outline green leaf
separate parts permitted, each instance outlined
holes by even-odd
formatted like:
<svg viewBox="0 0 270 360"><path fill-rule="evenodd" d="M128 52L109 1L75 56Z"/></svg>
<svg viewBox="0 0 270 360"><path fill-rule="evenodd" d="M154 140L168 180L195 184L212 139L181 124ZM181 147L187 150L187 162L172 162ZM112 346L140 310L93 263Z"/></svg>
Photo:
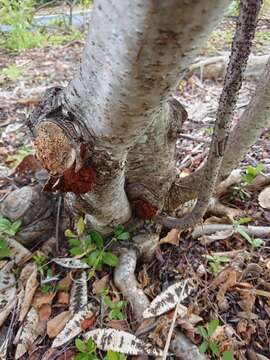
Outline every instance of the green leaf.
<svg viewBox="0 0 270 360"><path fill-rule="evenodd" d="M111 309L115 308L114 307L114 304L111 299L107 296L104 296L103 299L103 301L105 304L106 305Z"/></svg>
<svg viewBox="0 0 270 360"><path fill-rule="evenodd" d="M212 354L216 355L217 356L219 355L220 351L219 346L216 342L212 341L209 341L209 346L211 350Z"/></svg>
<svg viewBox="0 0 270 360"><path fill-rule="evenodd" d="M233 350L231 349L226 351L222 354L222 360L233 360Z"/></svg>
<svg viewBox="0 0 270 360"><path fill-rule="evenodd" d="M9 250L7 242L3 239L0 239L0 258L9 257L10 255L10 250Z"/></svg>
<svg viewBox="0 0 270 360"><path fill-rule="evenodd" d="M94 230L91 230L90 233L89 233L92 239L96 244L99 249L100 247L100 249L104 247L104 243L102 235L98 232Z"/></svg>
<svg viewBox="0 0 270 360"><path fill-rule="evenodd" d="M117 225L114 229L114 233L115 237L119 238L117 237L125 231L125 230L124 226L120 224L121 225Z"/></svg>
<svg viewBox="0 0 270 360"><path fill-rule="evenodd" d="M254 177L257 175L257 171L255 167L251 166L247 166L246 171L245 169L246 173L246 174L251 175Z"/></svg>
<svg viewBox="0 0 270 360"><path fill-rule="evenodd" d="M106 360L119 360L119 353L115 352L111 350L108 350L106 356Z"/></svg>
<svg viewBox="0 0 270 360"><path fill-rule="evenodd" d="M216 330L219 324L219 319L217 318L210 321L212 322L209 323L207 328L208 336L212 336Z"/></svg>
<svg viewBox="0 0 270 360"><path fill-rule="evenodd" d="M126 241L130 239L130 234L128 232L124 232L119 235L117 237L118 240L124 240Z"/></svg>
<svg viewBox="0 0 270 360"><path fill-rule="evenodd" d="M217 274L219 271L220 270L220 266L216 263L215 262L211 262L209 263L210 269L210 270L213 274Z"/></svg>
<svg viewBox="0 0 270 360"><path fill-rule="evenodd" d="M257 174L261 172L265 169L265 165L263 164L258 164L256 167Z"/></svg>
<svg viewBox="0 0 270 360"><path fill-rule="evenodd" d="M205 340L199 347L199 352L201 353L205 353L207 350L208 348L208 344Z"/></svg>
<svg viewBox="0 0 270 360"><path fill-rule="evenodd" d="M75 357L75 360L90 360L89 355L86 353L79 353L81 354L77 354Z"/></svg>
<svg viewBox="0 0 270 360"><path fill-rule="evenodd" d="M252 240L250 236L245 232L247 231L242 230L244 229L238 228L237 231L239 234L251 244L252 244Z"/></svg>
<svg viewBox="0 0 270 360"><path fill-rule="evenodd" d="M73 233L70 229L66 229L64 235L65 233L65 236L69 238L73 238L77 236L77 235Z"/></svg>
<svg viewBox="0 0 270 360"><path fill-rule="evenodd" d="M92 338L89 338L87 341L87 350L90 354L91 353L95 352L96 348L96 345Z"/></svg>
<svg viewBox="0 0 270 360"><path fill-rule="evenodd" d="M74 247L69 250L69 251L71 255L76 256L81 255L83 252L81 248L79 247Z"/></svg>
<svg viewBox="0 0 270 360"><path fill-rule="evenodd" d="M230 261L229 257L227 256L218 256L218 261L221 262L226 263Z"/></svg>
<svg viewBox="0 0 270 360"><path fill-rule="evenodd" d="M84 233L85 229L85 221L83 217L80 217L76 224L76 229L78 236L80 236Z"/></svg>
<svg viewBox="0 0 270 360"><path fill-rule="evenodd" d="M256 238L252 240L252 246L256 248L260 247L264 242L264 240L259 238Z"/></svg>
<svg viewBox="0 0 270 360"><path fill-rule="evenodd" d="M88 236L84 239L84 244L85 242L86 247L90 247L91 244L92 246L92 239L90 235Z"/></svg>
<svg viewBox="0 0 270 360"><path fill-rule="evenodd" d="M94 266L97 260L101 253L101 251L100 250L96 250L92 252L91 253L88 257L87 260L88 265L90 266Z"/></svg>
<svg viewBox="0 0 270 360"><path fill-rule="evenodd" d="M7 219L3 217L0 217L0 232L3 231L5 231L11 227L12 223Z"/></svg>
<svg viewBox="0 0 270 360"><path fill-rule="evenodd" d="M81 243L79 239L75 238L72 238L68 239L68 241L69 245L73 246L77 246L77 247L81 246Z"/></svg>
<svg viewBox="0 0 270 360"><path fill-rule="evenodd" d="M208 337L208 334L205 328L204 327L199 325L199 326L196 327L198 333L205 339L209 338Z"/></svg>
<svg viewBox="0 0 270 360"><path fill-rule="evenodd" d="M86 345L81 339L77 338L75 340L75 345L78 350L83 353L87 352L87 349Z"/></svg>
<svg viewBox="0 0 270 360"><path fill-rule="evenodd" d="M110 309L109 315L109 319L112 320L123 320L124 318L124 316L122 312L118 310L114 309L112 309L111 311Z"/></svg>
<svg viewBox="0 0 270 360"><path fill-rule="evenodd" d="M114 302L115 308L115 309L120 310L126 306L127 302L122 300L119 301L118 300L115 304Z"/></svg>
<svg viewBox="0 0 270 360"><path fill-rule="evenodd" d="M248 223L254 220L252 219L254 218L248 217L244 217L237 220L238 225L240 225Z"/></svg>
<svg viewBox="0 0 270 360"><path fill-rule="evenodd" d="M106 264L112 267L113 267L117 266L119 261L117 257L117 256L110 252L104 252L102 257L102 261Z"/></svg>
<svg viewBox="0 0 270 360"><path fill-rule="evenodd" d="M20 220L18 220L14 222L11 227L12 227L12 229L14 233L15 236L21 226L22 225L22 221Z"/></svg>

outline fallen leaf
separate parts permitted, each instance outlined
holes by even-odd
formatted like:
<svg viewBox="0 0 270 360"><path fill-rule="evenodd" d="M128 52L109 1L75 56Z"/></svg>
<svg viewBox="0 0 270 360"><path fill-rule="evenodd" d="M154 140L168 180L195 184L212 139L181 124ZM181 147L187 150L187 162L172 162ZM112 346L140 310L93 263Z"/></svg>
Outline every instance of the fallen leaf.
<svg viewBox="0 0 270 360"><path fill-rule="evenodd" d="M106 322L106 326L114 329L126 331L130 330L130 327L127 321L128 320L108 320L110 321Z"/></svg>
<svg viewBox="0 0 270 360"><path fill-rule="evenodd" d="M212 283L212 287L215 288L219 288L216 298L217 298L218 304L221 307L226 293L228 289L236 285L237 281L237 271L232 268L228 268L223 271L216 277Z"/></svg>
<svg viewBox="0 0 270 360"><path fill-rule="evenodd" d="M0 271L0 292L2 292L10 287L14 286L16 283L15 277L11 270L12 270L14 263L13 261L9 261Z"/></svg>
<svg viewBox="0 0 270 360"><path fill-rule="evenodd" d="M38 291L35 295L33 302L33 306L38 309L39 308L43 305L46 304L51 304L56 294L55 292L45 293L47 294L40 292L42 291Z"/></svg>
<svg viewBox="0 0 270 360"><path fill-rule="evenodd" d="M28 313L25 320L21 326L18 331L19 335L18 346L17 344L15 355L15 359L19 359L21 357L26 353L30 346L34 342L38 335L37 331L36 330L38 323L38 314L36 310L32 307Z"/></svg>
<svg viewBox="0 0 270 360"><path fill-rule="evenodd" d="M57 336L54 340L52 344L52 348L58 347L63 345L78 335L82 332L81 325L82 321L87 317L93 316L93 304L89 304L82 309L77 311L72 318L68 321L63 329Z"/></svg>
<svg viewBox="0 0 270 360"><path fill-rule="evenodd" d="M93 325L96 319L95 315L91 314L88 317L87 315L83 321L82 321L80 326L83 332L84 331L89 330Z"/></svg>
<svg viewBox="0 0 270 360"><path fill-rule="evenodd" d="M180 236L181 232L181 230L177 229L171 229L165 237L160 239L159 243L161 244L166 243L174 245L179 245Z"/></svg>
<svg viewBox="0 0 270 360"><path fill-rule="evenodd" d="M62 331L66 324L70 319L72 315L70 311L63 311L58 315L51 319L47 322L47 333L50 339L55 337Z"/></svg>
<svg viewBox="0 0 270 360"><path fill-rule="evenodd" d="M39 320L44 321L44 320L47 321L50 317L52 312L51 305L47 304L43 304L38 310Z"/></svg>
<svg viewBox="0 0 270 360"><path fill-rule="evenodd" d="M208 245L215 241L224 240L230 238L234 233L234 229L228 229L230 230L226 230L216 231L214 234L210 235L204 235L198 239L202 245Z"/></svg>
<svg viewBox="0 0 270 360"><path fill-rule="evenodd" d="M14 285L1 292L0 293L0 327L2 326L8 317L10 313L15 306L16 302L16 290L15 283Z"/></svg>
<svg viewBox="0 0 270 360"><path fill-rule="evenodd" d="M72 272L69 272L65 277L58 282L57 287L60 291L65 291L65 292L69 291L70 288L72 284L72 278L71 276Z"/></svg>
<svg viewBox="0 0 270 360"><path fill-rule="evenodd" d="M37 273L38 275L37 265L34 263L29 263L31 264L27 264L25 268L25 272L29 272L31 274L27 280L26 283L24 291L24 297L21 306L20 310L19 321L22 322L27 314L30 307L36 290L38 286ZM24 275L24 273L21 278L22 280Z"/></svg>
<svg viewBox="0 0 270 360"><path fill-rule="evenodd" d="M75 314L86 306L88 301L87 288L87 275L85 271L79 273L74 280L72 285L70 297L70 305L69 310L74 314Z"/></svg>
<svg viewBox="0 0 270 360"><path fill-rule="evenodd" d="M68 305L69 303L70 296L68 292L63 291L59 291L61 292L58 292L57 297L57 302L64 305Z"/></svg>
<svg viewBox="0 0 270 360"><path fill-rule="evenodd" d="M174 284L169 287L155 298L144 312L143 314L143 318L148 318L161 315L171 310L176 306L178 302L181 302L187 297L188 297L191 292L195 287L192 283L187 283L186 281L182 281ZM181 294L184 284L186 284L185 289L183 294ZM181 296L180 301L179 300L179 296Z"/></svg>
<svg viewBox="0 0 270 360"><path fill-rule="evenodd" d="M109 275L108 274L99 279L95 280L92 286L92 288L93 294L100 295L104 289L108 287L109 277Z"/></svg>
<svg viewBox="0 0 270 360"><path fill-rule="evenodd" d="M54 262L63 267L71 269L87 269L91 267L85 263L84 263L78 259L72 258L57 258L53 259Z"/></svg>
<svg viewBox="0 0 270 360"><path fill-rule="evenodd" d="M84 334L83 336L86 341L90 338L92 338L96 344L98 348L105 351L110 350L126 354L133 355L149 355L157 357L158 356L162 356L162 350L156 348L151 344L145 342L134 335L130 333L113 329L98 329L92 330Z"/></svg>
<svg viewBox="0 0 270 360"><path fill-rule="evenodd" d="M68 349L70 350L65 351L63 354L56 358L56 360L74 360L75 358L75 354L76 356L77 352L73 350Z"/></svg>
<svg viewBox="0 0 270 360"><path fill-rule="evenodd" d="M17 265L18 263L22 264L23 263L31 257L32 253L26 248L21 244L14 239L12 238L7 238L7 240L6 240L10 251L11 257Z"/></svg>

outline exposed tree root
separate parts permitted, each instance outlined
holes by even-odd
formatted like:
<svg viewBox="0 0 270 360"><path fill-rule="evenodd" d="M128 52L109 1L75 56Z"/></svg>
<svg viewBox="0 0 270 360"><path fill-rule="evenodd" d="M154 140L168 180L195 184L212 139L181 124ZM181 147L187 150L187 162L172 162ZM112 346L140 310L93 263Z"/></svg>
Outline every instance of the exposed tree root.
<svg viewBox="0 0 270 360"><path fill-rule="evenodd" d="M239 209L235 209L231 207L225 205L220 202L219 199L215 198L212 198L210 201L208 209L208 213L209 212L213 214L221 216L225 216L229 218L233 218L241 216L246 212L244 211Z"/></svg>
<svg viewBox="0 0 270 360"><path fill-rule="evenodd" d="M191 236L195 239L203 235L210 235L218 231L226 231L230 230L232 231L235 229L234 225L220 224L204 224L206 225L202 225L196 226ZM270 227L262 226L242 226L242 224L239 228L245 231L248 235L256 237L268 237L270 233Z"/></svg>
<svg viewBox="0 0 270 360"><path fill-rule="evenodd" d="M142 321L142 315L144 311L148 306L150 302L147 297L144 293L143 290L138 287L137 281L135 277L135 271L137 260L137 252L133 249L127 249L123 248L119 260L119 264L116 268L114 274L114 280L115 284L122 293L123 295L130 303L134 312L135 317L138 321Z"/></svg>
<svg viewBox="0 0 270 360"><path fill-rule="evenodd" d="M177 331L175 336L171 343L171 350L174 354L177 358L178 357L183 360L203 360L207 359L205 355L200 353L197 346L194 344L184 336L181 332Z"/></svg>

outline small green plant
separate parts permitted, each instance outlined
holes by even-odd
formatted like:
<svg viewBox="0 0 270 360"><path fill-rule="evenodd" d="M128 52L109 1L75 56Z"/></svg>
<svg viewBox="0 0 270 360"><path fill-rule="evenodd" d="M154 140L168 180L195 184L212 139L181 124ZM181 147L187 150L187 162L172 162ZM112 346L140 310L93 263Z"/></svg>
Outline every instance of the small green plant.
<svg viewBox="0 0 270 360"><path fill-rule="evenodd" d="M259 173L260 173L264 170L264 166L263 164L259 164L255 167L251 166L247 166L245 170L245 174L243 176L243 180L245 185L249 185Z"/></svg>
<svg viewBox="0 0 270 360"><path fill-rule="evenodd" d="M12 222L6 218L2 217L0 217L0 259L3 258L8 257L10 256L10 252L7 241L7 237L12 236L10 237L15 236L19 229L21 225L21 220L18 220L14 222Z"/></svg>
<svg viewBox="0 0 270 360"><path fill-rule="evenodd" d="M22 75L22 71L15 65L17 64L12 64L2 70L1 73L7 78L12 81L16 80Z"/></svg>
<svg viewBox="0 0 270 360"><path fill-rule="evenodd" d="M222 360L233 360L233 350L231 349L227 350L222 354Z"/></svg>
<svg viewBox="0 0 270 360"><path fill-rule="evenodd" d="M34 31L31 28L33 19L34 9L34 0L0 0L0 15L2 24L10 27L9 31L5 32L1 38L1 46L14 51L21 51L30 48L35 47L39 47L46 43L48 35L41 30L43 29L38 29Z"/></svg>
<svg viewBox="0 0 270 360"><path fill-rule="evenodd" d="M242 225L243 225L252 221L254 219L247 217L246 218L242 218L233 221L233 224L236 232L241 235L244 239L246 239L249 244L255 249L260 247L264 243L263 239L259 238L254 238L256 239L251 238L247 232L243 229L244 228L239 226Z"/></svg>
<svg viewBox="0 0 270 360"><path fill-rule="evenodd" d="M17 152L16 154L9 156L8 155L7 161L10 167L16 167L25 157L29 155L33 155L34 154L34 150L30 147L24 146L22 146Z"/></svg>
<svg viewBox="0 0 270 360"><path fill-rule="evenodd" d="M55 280L58 280L53 275L51 268L48 266L48 262L44 254L40 251L36 251L32 258L36 264L38 268L38 271L40 275L41 281L42 284L40 288L42 293L46 294L55 291Z"/></svg>
<svg viewBox="0 0 270 360"><path fill-rule="evenodd" d="M108 289L104 289L102 293L102 300L104 304L108 306L109 310L109 312L108 316L110 320L123 320L125 316L124 315L122 311L125 306L126 306L127 302L122 300L118 301L112 301L110 297L108 295L109 292Z"/></svg>
<svg viewBox="0 0 270 360"><path fill-rule="evenodd" d="M207 255L205 256L208 262L209 268L210 268L210 272L214 274L215 276L220 271L222 264L227 263L231 260L226 256L217 256Z"/></svg>
<svg viewBox="0 0 270 360"><path fill-rule="evenodd" d="M219 356L220 352L219 346L217 342L212 340L211 338L214 333L219 325L219 321L216 317L216 319L211 320L207 327L208 328L206 328L202 326L197 326L196 328L198 332L202 337L203 341L200 346L199 349L200 353L206 353L204 352L209 351L215 356Z"/></svg>
<svg viewBox="0 0 270 360"><path fill-rule="evenodd" d="M122 241L122 240L127 241L125 240L130 240L130 236L129 232L126 231L123 225L119 225L114 228L114 236L117 240Z"/></svg>
<svg viewBox="0 0 270 360"><path fill-rule="evenodd" d="M76 338L75 341L75 345L77 349L80 353L75 356L75 360L99 360L96 353L96 346L93 340L90 338L85 342L82 340L78 338Z"/></svg>
<svg viewBox="0 0 270 360"><path fill-rule="evenodd" d="M239 198L239 199L243 201L244 199L245 201L246 197L250 197L248 193L244 188L242 184L235 186L232 188L232 192L231 199Z"/></svg>
<svg viewBox="0 0 270 360"><path fill-rule="evenodd" d="M106 356L105 355L105 360L125 360L127 359L126 355L121 353L112 351L113 350L108 350Z"/></svg>
<svg viewBox="0 0 270 360"><path fill-rule="evenodd" d="M96 270L101 270L103 263L114 268L118 263L118 258L111 252L106 250L106 246L104 246L104 241L102 236L98 231L92 230L85 234L85 222L83 218L80 218L75 226L75 233L68 228L65 232L65 236L68 237L68 242L70 246L70 250L71 255L78 257L84 262L91 266L91 269L89 273L89 277L94 276Z"/></svg>

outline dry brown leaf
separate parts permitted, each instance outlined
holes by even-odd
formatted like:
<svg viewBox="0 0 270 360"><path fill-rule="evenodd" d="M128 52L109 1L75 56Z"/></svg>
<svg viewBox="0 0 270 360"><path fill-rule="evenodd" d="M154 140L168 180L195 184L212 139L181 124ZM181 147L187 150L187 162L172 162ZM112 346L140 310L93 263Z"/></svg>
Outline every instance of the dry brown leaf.
<svg viewBox="0 0 270 360"><path fill-rule="evenodd" d="M251 313L255 302L256 298L255 292L251 290L243 290L240 292L241 300L241 306L245 312L250 313Z"/></svg>
<svg viewBox="0 0 270 360"><path fill-rule="evenodd" d="M52 312L51 305L49 304L44 304L38 309L39 319L40 320L42 321L45 320L47 321L50 317Z"/></svg>
<svg viewBox="0 0 270 360"><path fill-rule="evenodd" d="M39 308L44 304L51 304L53 299L54 298L56 294L55 292L51 293L49 293L45 294L40 291L38 291L35 295L33 302L33 306L38 309Z"/></svg>
<svg viewBox="0 0 270 360"><path fill-rule="evenodd" d="M19 318L19 321L22 322L27 314L30 307L35 293L38 286L38 282L37 277L38 272L37 265L34 263L30 263L32 264L27 264L21 277L21 279L24 279L24 276L28 273L32 273L29 277L26 282L24 293L24 297L21 306Z"/></svg>
<svg viewBox="0 0 270 360"><path fill-rule="evenodd" d="M61 292L58 292L57 298L57 302L61 304L68 305L69 303L70 296L68 292L63 291L59 291Z"/></svg>
<svg viewBox="0 0 270 360"><path fill-rule="evenodd" d="M75 359L75 355L78 353L73 350L68 350L63 353L63 354L56 358L56 360L73 360Z"/></svg>
<svg viewBox="0 0 270 360"><path fill-rule="evenodd" d="M218 292L216 297L218 302L218 305L221 306L224 300L225 295L228 289L236 285L237 281L237 273L235 269L231 268L226 268L228 269L223 270L214 280L212 283L212 287L215 288L219 288Z"/></svg>
<svg viewBox="0 0 270 360"><path fill-rule="evenodd" d="M57 336L62 330L71 317L71 312L69 311L63 311L58 315L53 318L47 322L47 333L49 337L49 338L53 338Z"/></svg>
<svg viewBox="0 0 270 360"><path fill-rule="evenodd" d="M82 331L89 330L93 325L96 319L96 316L94 314L90 314L90 315L85 317L85 319L81 322L80 326L82 330Z"/></svg>
<svg viewBox="0 0 270 360"><path fill-rule="evenodd" d="M118 330L129 331L130 329L129 325L127 321L128 320L108 320L110 321L106 322L106 327L108 327L113 328Z"/></svg>
<svg viewBox="0 0 270 360"><path fill-rule="evenodd" d="M61 291L67 291L65 292L69 291L72 283L72 272L69 272L65 277L58 282L57 288Z"/></svg>
<svg viewBox="0 0 270 360"><path fill-rule="evenodd" d="M160 239L159 243L161 244L166 243L174 245L179 245L181 230L177 229L171 229L165 237Z"/></svg>
<svg viewBox="0 0 270 360"><path fill-rule="evenodd" d="M93 294L100 295L104 289L108 287L109 277L109 275L108 274L99 279L95 280L92 286L92 288Z"/></svg>

